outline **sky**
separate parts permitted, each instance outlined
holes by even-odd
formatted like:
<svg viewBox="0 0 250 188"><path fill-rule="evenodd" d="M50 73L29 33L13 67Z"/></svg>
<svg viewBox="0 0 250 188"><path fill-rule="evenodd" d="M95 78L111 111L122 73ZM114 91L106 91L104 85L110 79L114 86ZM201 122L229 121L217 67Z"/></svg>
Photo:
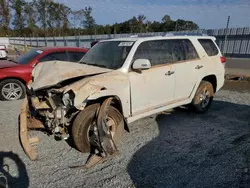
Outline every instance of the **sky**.
<svg viewBox="0 0 250 188"><path fill-rule="evenodd" d="M181 19L189 20L193 21L198 24L201 29L214 29L225 28L226 26L228 16L231 16L229 27L245 27L250 26L250 0L54 0L57 2L63 3L65 4L74 10L80 9L90 5L93 9L93 16L95 19L97 24L110 24L122 22L140 14L144 14L148 20L153 21L161 21L162 17L166 14L170 16L172 20Z"/></svg>

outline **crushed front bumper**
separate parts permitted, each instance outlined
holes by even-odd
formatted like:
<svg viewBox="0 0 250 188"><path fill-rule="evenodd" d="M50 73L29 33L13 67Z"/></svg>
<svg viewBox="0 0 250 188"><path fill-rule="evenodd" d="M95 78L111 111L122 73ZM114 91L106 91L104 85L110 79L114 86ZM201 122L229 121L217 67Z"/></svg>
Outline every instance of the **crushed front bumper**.
<svg viewBox="0 0 250 188"><path fill-rule="evenodd" d="M41 122L37 120L30 117L29 116L29 109L28 100L26 96L21 106L20 119L20 128L19 132L20 136L20 140L25 153L31 160L36 160L38 157L37 153L33 145L39 142L39 138L37 137L30 138L29 135L29 129L43 128L44 127Z"/></svg>

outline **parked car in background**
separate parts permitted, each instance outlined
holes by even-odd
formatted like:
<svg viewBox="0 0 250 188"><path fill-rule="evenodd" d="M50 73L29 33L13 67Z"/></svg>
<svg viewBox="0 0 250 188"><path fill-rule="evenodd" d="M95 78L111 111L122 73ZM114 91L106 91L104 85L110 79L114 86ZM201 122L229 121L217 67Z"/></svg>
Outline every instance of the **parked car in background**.
<svg viewBox="0 0 250 188"><path fill-rule="evenodd" d="M43 47L45 48L33 49L22 56L19 57L16 61L12 60L1 60L0 63L0 100L17 100L23 98L25 94L26 86L25 86L32 78L31 74L34 67L39 63L56 60L61 61L78 62L85 55L88 50L84 48L62 47Z"/></svg>
<svg viewBox="0 0 250 188"><path fill-rule="evenodd" d="M8 54L8 51L5 45L0 45L0 59L6 59Z"/></svg>

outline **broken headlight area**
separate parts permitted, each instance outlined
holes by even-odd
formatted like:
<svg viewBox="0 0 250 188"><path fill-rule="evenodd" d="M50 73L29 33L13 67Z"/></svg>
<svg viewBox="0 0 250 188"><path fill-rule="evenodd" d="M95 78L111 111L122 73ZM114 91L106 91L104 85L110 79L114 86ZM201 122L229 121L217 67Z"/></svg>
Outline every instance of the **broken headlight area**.
<svg viewBox="0 0 250 188"><path fill-rule="evenodd" d="M67 106L74 106L74 101L75 95L73 91L71 90L63 94L62 99L64 105Z"/></svg>
<svg viewBox="0 0 250 188"><path fill-rule="evenodd" d="M36 118L42 122L44 126L44 130L51 135L54 135L56 139L67 139L69 136L69 128L74 117L79 111L74 107L74 92L70 91L66 93L59 92L56 90L50 89L52 90L47 90L37 91L28 96L30 114L31 114L32 118Z"/></svg>

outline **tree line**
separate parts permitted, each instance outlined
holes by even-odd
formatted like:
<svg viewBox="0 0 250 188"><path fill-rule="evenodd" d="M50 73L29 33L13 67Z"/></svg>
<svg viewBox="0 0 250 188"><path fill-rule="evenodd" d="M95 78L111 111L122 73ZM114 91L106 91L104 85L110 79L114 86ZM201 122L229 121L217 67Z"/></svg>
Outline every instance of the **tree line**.
<svg viewBox="0 0 250 188"><path fill-rule="evenodd" d="M129 33L152 32L178 31L185 30L195 30L199 28L197 24L191 21L180 19L175 21L171 19L169 15L165 15L160 22L158 21L148 21L145 15L141 15L135 16L128 20L120 23L101 25L96 24L96 22L92 14L92 8L87 6L84 9L74 10L65 5L51 0L35 0L31 1L19 0L0 0L0 36L28 36L26 37L38 36L42 37L47 36L57 36L97 34L112 34Z"/></svg>

